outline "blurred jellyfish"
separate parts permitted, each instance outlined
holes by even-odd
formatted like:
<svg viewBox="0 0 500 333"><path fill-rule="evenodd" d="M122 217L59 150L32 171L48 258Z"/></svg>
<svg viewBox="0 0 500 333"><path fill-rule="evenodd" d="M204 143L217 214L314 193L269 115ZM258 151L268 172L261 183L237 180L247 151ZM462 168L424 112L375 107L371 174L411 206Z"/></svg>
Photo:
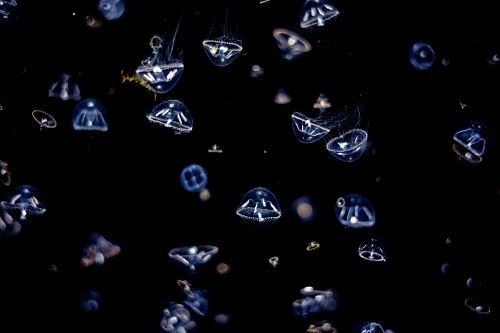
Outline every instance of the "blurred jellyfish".
<svg viewBox="0 0 500 333"><path fill-rule="evenodd" d="M430 69L433 65L435 61L435 52L433 48L427 43L417 42L412 45L409 55L410 62L415 69L423 71Z"/></svg>
<svg viewBox="0 0 500 333"><path fill-rule="evenodd" d="M188 281L182 280L178 280L177 283L182 288L186 295L186 297L183 302L184 306L185 306L195 313L201 316L205 316L207 314L209 306L208 296L208 292L206 290L197 288L192 288Z"/></svg>
<svg viewBox="0 0 500 333"><path fill-rule="evenodd" d="M200 272L215 256L218 252L218 248L216 246L208 245L198 245L200 246L178 247L170 250L168 254L171 259L179 265L184 271L195 274Z"/></svg>
<svg viewBox="0 0 500 333"><path fill-rule="evenodd" d="M326 94L321 93L318 97L316 101L313 105L313 108L319 109L322 112L332 106L329 100L328 96L324 95Z"/></svg>
<svg viewBox="0 0 500 333"><path fill-rule="evenodd" d="M338 331L331 321L327 320L322 320L322 321L316 324L317 325L311 324L309 327L306 331L306 333L337 333Z"/></svg>
<svg viewBox="0 0 500 333"><path fill-rule="evenodd" d="M107 240L101 234L95 233L90 236L88 241L83 250L83 253L80 262L83 267L88 267L94 265L103 265L105 261L118 255L121 251L120 246Z"/></svg>
<svg viewBox="0 0 500 333"><path fill-rule="evenodd" d="M310 43L305 39L298 34L290 30L285 29L281 28L273 29L273 35L277 43L282 58L289 61L297 58L310 51L312 47Z"/></svg>
<svg viewBox="0 0 500 333"><path fill-rule="evenodd" d="M83 311L88 312L94 312L98 310L101 302L102 300L102 295L96 291L92 289L87 289L82 297L80 301L80 307Z"/></svg>
<svg viewBox="0 0 500 333"><path fill-rule="evenodd" d="M279 258L278 256L274 256L270 258L269 259L268 261L271 266L276 267L279 265Z"/></svg>
<svg viewBox="0 0 500 333"><path fill-rule="evenodd" d="M39 215L43 214L46 210L44 204L40 200L40 194L37 189L29 185L21 185L13 190L12 195L5 199L0 202L0 205L4 208L6 212L10 214L15 213L19 214L19 220L26 220L28 215Z"/></svg>
<svg viewBox="0 0 500 333"><path fill-rule="evenodd" d="M319 243L315 241L311 241L310 243L309 241L307 248L306 246L306 251L314 251L320 248L320 244Z"/></svg>
<svg viewBox="0 0 500 333"><path fill-rule="evenodd" d="M292 121L293 129L294 133L299 141L306 144L314 142L322 138L330 131L328 128L324 127L317 123L317 120L309 118L301 113L299 112L294 112L291 117L292 117Z"/></svg>
<svg viewBox="0 0 500 333"><path fill-rule="evenodd" d="M476 288L480 286L481 286L482 282L480 278L476 276L470 276L466 281L466 286L470 288Z"/></svg>
<svg viewBox="0 0 500 333"><path fill-rule="evenodd" d="M495 66L500 64L500 48L492 48L487 51L485 61L490 65L491 65Z"/></svg>
<svg viewBox="0 0 500 333"><path fill-rule="evenodd" d="M335 207L335 214L339 222L346 227L355 228L368 228L374 226L376 221L374 208L368 199L358 194L348 194L337 199Z"/></svg>
<svg viewBox="0 0 500 333"><path fill-rule="evenodd" d="M300 26L303 28L308 28L314 26L324 26L326 21L337 16L339 12L329 1L325 0L306 0L301 10L301 15Z"/></svg>
<svg viewBox="0 0 500 333"><path fill-rule="evenodd" d="M126 7L125 0L99 0L97 7L103 17L107 20L116 20L122 17L125 11Z"/></svg>
<svg viewBox="0 0 500 333"><path fill-rule="evenodd" d="M105 107L98 101L94 99L88 98L78 103L73 112L73 130L79 130L98 131L105 132L108 130L107 111Z"/></svg>
<svg viewBox="0 0 500 333"><path fill-rule="evenodd" d="M21 224L8 213L3 206L3 205L0 204L0 238L5 237L14 236L20 233L21 229Z"/></svg>
<svg viewBox="0 0 500 333"><path fill-rule="evenodd" d="M205 189L208 181L207 171L201 166L197 164L190 164L183 169L181 173L180 180L182 187L186 190L190 192L199 192Z"/></svg>
<svg viewBox="0 0 500 333"><path fill-rule="evenodd" d="M77 84L73 78L70 74L65 73L60 75L59 75L58 79L52 82L49 87L48 92L48 96L51 97L57 98L64 101L69 100L80 101L81 97L80 89Z"/></svg>
<svg viewBox="0 0 500 333"><path fill-rule="evenodd" d="M168 302L167 307L163 311L163 315L160 322L160 326L162 330L168 333L185 333L190 331L196 328L196 324L191 318L189 310L185 308L182 304L172 303L174 302Z"/></svg>
<svg viewBox="0 0 500 333"><path fill-rule="evenodd" d="M317 213L316 205L310 197L306 196L302 196L295 200L292 204L292 208L294 212L295 212L302 223L309 223L313 221L316 217Z"/></svg>
<svg viewBox="0 0 500 333"><path fill-rule="evenodd" d="M264 72L264 70L260 65L256 64L251 67L250 77L257 77L261 76Z"/></svg>
<svg viewBox="0 0 500 333"><path fill-rule="evenodd" d="M146 117L150 122L159 124L165 127L174 129L174 133L177 134L188 133L192 131L193 125L193 120L191 115L189 111L185 105L181 102L177 100L167 100L157 105Z"/></svg>
<svg viewBox="0 0 500 333"><path fill-rule="evenodd" d="M354 331L353 329L352 333L383 333L387 331L383 328L383 326L378 323L374 322L364 322L355 326Z"/></svg>
<svg viewBox="0 0 500 333"><path fill-rule="evenodd" d="M209 153L221 153L223 152L221 148L216 144L215 144L211 146L208 150Z"/></svg>
<svg viewBox="0 0 500 333"><path fill-rule="evenodd" d="M237 209L236 213L246 224L252 228L256 225L258 229L264 229L264 230L281 217L282 212L275 195L267 189L262 187L257 187L247 192L244 196L243 196Z"/></svg>
<svg viewBox="0 0 500 333"><path fill-rule="evenodd" d="M304 297L300 299L295 300L292 304L293 311L295 316L301 318L307 318L314 314L321 313L325 314L334 312L337 307L337 301L335 297L335 293L331 290L317 290L310 286L301 289L301 293Z"/></svg>
<svg viewBox="0 0 500 333"><path fill-rule="evenodd" d="M483 302L477 299L473 298L467 298L464 303L469 310L477 314L483 315L485 314L489 314L491 310L489 306Z"/></svg>
<svg viewBox="0 0 500 333"><path fill-rule="evenodd" d="M358 248L358 253L360 257L364 259L369 261L378 262L383 261L384 263L387 259L385 245L378 239L373 238L368 240L361 243Z"/></svg>
<svg viewBox="0 0 500 333"><path fill-rule="evenodd" d="M230 18L234 20L234 16L229 16L229 8L224 8L224 15L221 22L217 22L217 13L214 17L214 21L208 37L203 42L203 47L211 63L217 66L222 67L229 65L239 56L242 50L242 42L239 38L237 31L237 28L233 22L229 21Z"/></svg>
<svg viewBox="0 0 500 333"><path fill-rule="evenodd" d="M58 125L54 117L46 112L41 110L33 110L32 115L35 120L39 125L41 130L44 128L54 128Z"/></svg>
<svg viewBox="0 0 500 333"><path fill-rule="evenodd" d="M8 164L0 160L0 180L3 184L7 186L11 184L11 178L9 170L7 168Z"/></svg>
<svg viewBox="0 0 500 333"><path fill-rule="evenodd" d="M1 0L0 3L0 20L4 21L5 22L12 22L17 20L19 16L19 9L18 4L16 0Z"/></svg>
<svg viewBox="0 0 500 333"><path fill-rule="evenodd" d="M452 147L455 153L459 156L461 160L464 160L470 163L480 163L484 154L489 148L491 143L492 137L491 133L485 125L477 121L470 121L463 124L455 133L453 137L454 141L455 141Z"/></svg>
<svg viewBox="0 0 500 333"><path fill-rule="evenodd" d="M281 88L277 90L277 91L274 98L274 103L276 104L283 105L287 104L291 102L291 96L287 93L285 89Z"/></svg>

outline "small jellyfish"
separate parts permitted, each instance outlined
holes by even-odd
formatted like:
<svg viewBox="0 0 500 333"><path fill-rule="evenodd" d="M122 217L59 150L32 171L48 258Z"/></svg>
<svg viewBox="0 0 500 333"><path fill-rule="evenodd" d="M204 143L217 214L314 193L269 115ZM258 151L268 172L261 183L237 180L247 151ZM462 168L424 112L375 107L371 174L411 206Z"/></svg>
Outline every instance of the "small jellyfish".
<svg viewBox="0 0 500 333"><path fill-rule="evenodd" d="M477 121L470 121L463 124L455 133L453 137L455 142L452 146L453 150L460 158L460 159L470 163L479 163L482 161L482 157L490 147L492 136L487 126Z"/></svg>
<svg viewBox="0 0 500 333"><path fill-rule="evenodd" d="M310 197L306 196L302 196L295 200L292 204L292 208L302 223L309 223L313 221L316 217L317 213L316 205Z"/></svg>
<svg viewBox="0 0 500 333"><path fill-rule="evenodd" d="M190 192L199 192L205 189L208 181L207 171L201 166L197 164L190 164L183 169L181 173L180 180L182 187L186 190Z"/></svg>
<svg viewBox="0 0 500 333"><path fill-rule="evenodd" d="M344 226L352 228L368 228L374 226L376 221L374 208L368 199L358 194L348 194L337 199L335 207L335 213L338 220Z"/></svg>
<svg viewBox="0 0 500 333"><path fill-rule="evenodd" d="M332 106L330 102L328 97L324 94L320 94L317 99L315 103L313 104L313 108L320 109L318 110L323 111L326 109L331 107Z"/></svg>
<svg viewBox="0 0 500 333"><path fill-rule="evenodd" d="M211 146L208 150L209 153L221 153L223 152L221 148L216 144L215 144Z"/></svg>
<svg viewBox="0 0 500 333"><path fill-rule="evenodd" d="M410 62L415 69L423 71L428 70L432 67L435 61L435 52L433 48L427 43L417 42L412 45L409 55Z"/></svg>
<svg viewBox="0 0 500 333"><path fill-rule="evenodd" d="M0 20L4 21L5 22L11 22L16 21L19 17L19 8L16 0L4 0L0 1Z"/></svg>
<svg viewBox="0 0 500 333"><path fill-rule="evenodd" d="M81 101L81 95L80 90L78 86L73 77L70 74L64 73L59 75L58 79L52 82L49 87L48 92L48 96L51 97L57 98L63 101L71 100L76 101Z"/></svg>
<svg viewBox="0 0 500 333"><path fill-rule="evenodd" d="M333 138L327 142L326 147L329 152L335 157L341 161L346 162L353 162L359 159L366 150L367 144L368 133L361 129L357 128L348 131L337 137Z"/></svg>
<svg viewBox="0 0 500 333"><path fill-rule="evenodd" d="M295 300L292 304L293 311L295 316L301 318L307 318L314 314L321 313L325 314L334 312L337 308L337 301L335 293L331 290L317 290L310 286L301 289L301 294L305 296L300 299Z"/></svg>
<svg viewBox="0 0 500 333"><path fill-rule="evenodd" d="M253 77L257 77L261 76L264 72L264 70L260 65L256 64L251 67L250 76Z"/></svg>
<svg viewBox="0 0 500 333"><path fill-rule="evenodd" d="M208 293L205 289L193 288L190 293L188 293L186 297L183 301L183 305L198 315L202 317L206 315L209 309Z"/></svg>
<svg viewBox="0 0 500 333"><path fill-rule="evenodd" d="M327 0L306 0L301 10L301 15L300 26L303 28L308 28L314 26L324 26L326 21L335 17L339 15L339 11Z"/></svg>
<svg viewBox="0 0 500 333"><path fill-rule="evenodd" d="M88 312L94 312L98 310L101 302L102 300L102 295L98 292L92 289L87 289L82 297L80 301L80 307L83 311Z"/></svg>
<svg viewBox="0 0 500 333"><path fill-rule="evenodd" d="M270 258L269 259L268 261L271 266L276 267L279 265L279 258L278 256L274 256Z"/></svg>
<svg viewBox="0 0 500 333"><path fill-rule="evenodd" d="M380 240L373 238L361 243L358 248L358 253L360 257L366 260L375 262L379 262L383 261L384 262L387 260L385 246Z"/></svg>
<svg viewBox="0 0 500 333"><path fill-rule="evenodd" d="M0 204L0 238L5 237L14 236L20 233L21 229L21 224L8 213L3 206L3 205Z"/></svg>
<svg viewBox="0 0 500 333"><path fill-rule="evenodd" d="M120 246L116 244L109 241L101 235L97 233L95 233L90 236L88 241L83 250L82 256L80 260L80 264L84 267L88 267L94 265L103 265L105 261L118 255L121 251Z"/></svg>
<svg viewBox="0 0 500 333"><path fill-rule="evenodd" d="M175 248L170 250L168 254L171 259L178 264L181 268L187 272L195 274L200 272L215 256L218 252L218 248L216 246L208 245L201 245L197 246L181 247Z"/></svg>
<svg viewBox="0 0 500 333"><path fill-rule="evenodd" d="M160 326L162 330L168 333L185 333L190 331L197 327L195 321L191 320L191 316L189 310L185 308L182 304L172 303L174 302L168 302L167 306L163 309L163 315L160 321Z"/></svg>
<svg viewBox="0 0 500 333"><path fill-rule="evenodd" d="M98 101L92 98L88 98L78 103L73 112L73 130L80 130L97 131L106 132L108 129L107 111L105 107Z"/></svg>
<svg viewBox="0 0 500 333"><path fill-rule="evenodd" d="M54 128L58 125L54 117L46 112L41 110L33 110L32 115L35 120L39 125L41 130L44 128Z"/></svg>
<svg viewBox="0 0 500 333"><path fill-rule="evenodd" d="M99 0L97 7L100 12L105 19L110 21L111 20L116 20L122 17L126 9L125 0Z"/></svg>
<svg viewBox="0 0 500 333"><path fill-rule="evenodd" d="M483 302L477 299L473 298L467 298L464 303L469 310L477 314L482 315L488 314L492 311L491 310L489 306Z"/></svg>
<svg viewBox="0 0 500 333"><path fill-rule="evenodd" d="M274 97L274 103L277 104L281 105L285 105L291 102L291 96L287 93L285 89L281 88L279 88L276 93Z"/></svg>
<svg viewBox="0 0 500 333"><path fill-rule="evenodd" d="M487 51L485 59L487 63L488 64L494 66L499 65L500 63L500 48L492 48Z"/></svg>
<svg viewBox="0 0 500 333"><path fill-rule="evenodd" d="M324 320L314 325L312 323L306 331L306 333L337 333L338 331L331 321L327 320Z"/></svg>
<svg viewBox="0 0 500 333"><path fill-rule="evenodd" d="M382 325L378 323L374 322L364 322L355 326L355 327L352 333L382 333L386 332L386 331Z"/></svg>
<svg viewBox="0 0 500 333"><path fill-rule="evenodd" d="M314 142L324 137L330 130L317 123L318 122L314 119L309 118L299 112L294 112L291 117L292 117L292 121L293 129L294 133L299 141L306 144Z"/></svg>
<svg viewBox="0 0 500 333"><path fill-rule="evenodd" d="M314 251L320 248L320 244L319 243L315 241L311 241L306 248L306 251L311 252L309 251Z"/></svg>
<svg viewBox="0 0 500 333"><path fill-rule="evenodd" d="M2 161L0 161L0 180L4 185L9 186L11 183L11 178L10 173L7 167L8 165L8 164Z"/></svg>
<svg viewBox="0 0 500 333"><path fill-rule="evenodd" d="M150 122L159 124L165 127L174 129L174 133L177 134L188 133L192 131L193 125L193 120L191 115L189 111L185 105L181 102L177 100L167 100L157 105L146 117Z"/></svg>
<svg viewBox="0 0 500 333"><path fill-rule="evenodd" d="M13 194L7 198L1 201L0 204L9 214L14 212L19 213L19 220L26 220L28 215L39 215L43 214L46 210L45 206L40 200L40 194L37 189L29 185L22 185L14 189Z"/></svg>
<svg viewBox="0 0 500 333"><path fill-rule="evenodd" d="M242 198L236 212L246 224L252 226L254 225L261 226L265 229L281 217L282 213L278 202L274 194L266 188L260 187L256 187L245 194Z"/></svg>
<svg viewBox="0 0 500 333"><path fill-rule="evenodd" d="M278 28L273 30L273 35L276 41L282 57L283 59L288 61L293 60L301 56L312 49L311 45L306 39L302 37L298 34L290 30L282 28Z"/></svg>

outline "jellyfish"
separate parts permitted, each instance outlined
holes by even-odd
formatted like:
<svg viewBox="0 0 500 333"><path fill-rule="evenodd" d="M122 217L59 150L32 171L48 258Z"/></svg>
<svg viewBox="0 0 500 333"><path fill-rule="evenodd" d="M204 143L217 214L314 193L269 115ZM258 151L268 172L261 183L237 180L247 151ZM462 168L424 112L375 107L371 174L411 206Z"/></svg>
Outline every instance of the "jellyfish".
<svg viewBox="0 0 500 333"><path fill-rule="evenodd" d="M108 130L107 111L105 107L98 101L92 98L88 98L78 103L73 112L73 129L78 130L99 131L104 132Z"/></svg>
<svg viewBox="0 0 500 333"><path fill-rule="evenodd" d="M219 67L223 67L232 63L240 54L242 50L242 42L239 38L238 34L233 22L229 21L230 17L232 19L234 17L229 15L229 8L226 8L224 17L222 18L222 22L219 22L216 28L217 17L217 13L214 17L214 21L208 37L202 42L205 51L211 63Z"/></svg>
<svg viewBox="0 0 500 333"><path fill-rule="evenodd" d="M190 164L183 169L181 173L180 181L183 188L190 192L198 192L202 191L206 187L208 180L207 173L205 169L201 166L197 164Z"/></svg>
<svg viewBox="0 0 500 333"><path fill-rule="evenodd" d="M19 220L26 220L28 215L39 215L43 214L46 210L45 206L40 200L40 194L37 189L29 185L22 185L14 189L13 194L7 198L1 201L0 204L8 213L19 213Z"/></svg>
<svg viewBox="0 0 500 333"><path fill-rule="evenodd" d="M52 82L49 87L48 92L48 97L53 97L65 101L69 100L80 101L81 95L79 87L75 81L72 75L66 73L62 73L64 74L59 75L58 79Z"/></svg>
<svg viewBox="0 0 500 333"><path fill-rule="evenodd" d="M473 298L467 298L464 303L468 309L476 314L482 315L489 314L491 310L489 306L480 300Z"/></svg>
<svg viewBox="0 0 500 333"><path fill-rule="evenodd" d="M103 265L105 261L118 255L121 251L120 246L116 244L109 241L101 235L97 233L95 233L90 236L88 241L84 247L82 256L80 260L80 264L84 267L88 267L94 265Z"/></svg>
<svg viewBox="0 0 500 333"><path fill-rule="evenodd" d="M331 19L337 16L340 12L327 0L306 0L301 10L301 15L300 26L303 28L308 28L314 26L324 26L326 21Z"/></svg>
<svg viewBox="0 0 500 333"><path fill-rule="evenodd" d="M58 125L54 117L46 112L41 110L33 110L32 115L35 120L39 125L41 130L44 128L54 128Z"/></svg>
<svg viewBox="0 0 500 333"><path fill-rule="evenodd" d="M409 57L410 62L415 69L422 71L429 70L433 65L435 61L435 52L432 46L426 43L418 42L413 44L410 50Z"/></svg>
<svg viewBox="0 0 500 333"><path fill-rule="evenodd" d="M15 219L6 211L4 207L0 203L0 237L5 237L14 236L20 233L21 229L21 223Z"/></svg>
<svg viewBox="0 0 500 333"><path fill-rule="evenodd" d="M97 7L100 12L105 19L110 21L111 20L116 20L122 17L125 11L126 7L125 0L99 0Z"/></svg>
<svg viewBox="0 0 500 333"><path fill-rule="evenodd" d="M322 321L318 323L316 325L312 324L308 326L310 327L306 330L306 333L337 333L338 331L331 321L327 320L322 320Z"/></svg>
<svg viewBox="0 0 500 333"><path fill-rule="evenodd" d="M352 228L369 228L375 225L376 220L375 217L375 212L372 205L368 199L358 194L348 194L337 199L335 209L335 213L338 220L344 226Z"/></svg>
<svg viewBox="0 0 500 333"><path fill-rule="evenodd" d="M197 246L179 247L170 250L168 254L170 258L174 261L185 271L194 274L199 273L215 256L218 252L218 248L216 246L208 245L201 245Z"/></svg>
<svg viewBox="0 0 500 333"><path fill-rule="evenodd" d="M470 163L479 163L482 161L482 157L490 147L492 138L491 133L487 126L480 122L476 121L469 121L460 126L453 136L454 142L452 146L453 150L460 158L460 159Z"/></svg>
<svg viewBox="0 0 500 333"><path fill-rule="evenodd" d="M368 240L361 243L358 248L358 253L361 258L368 261L377 262L385 262L387 259L385 245L379 240L375 238L372 238Z"/></svg>
<svg viewBox="0 0 500 333"><path fill-rule="evenodd" d="M261 187L257 187L244 194L235 213L249 226L253 229L253 226L257 226L257 229L266 229L282 216L282 212L280 206L274 194L266 188Z"/></svg>
<svg viewBox="0 0 500 333"><path fill-rule="evenodd" d="M0 180L3 184L7 186L11 184L11 178L10 173L7 167L8 165L8 164L0 160Z"/></svg>
<svg viewBox="0 0 500 333"><path fill-rule="evenodd" d="M17 20L19 16L19 9L18 4L16 0L1 0L0 3L0 20L7 22L12 22Z"/></svg>
<svg viewBox="0 0 500 333"><path fill-rule="evenodd" d="M187 309L181 304L170 302L169 301L163 311L163 315L160 321L160 326L162 330L168 333L185 333L190 331L197 327L195 321L191 320L191 316L189 310Z"/></svg>
<svg viewBox="0 0 500 333"><path fill-rule="evenodd" d="M92 289L87 289L82 297L80 301L80 307L83 311L88 312L94 312L98 310L101 302L102 300L102 295L98 292Z"/></svg>
<svg viewBox="0 0 500 333"><path fill-rule="evenodd" d="M181 102L177 100L167 100L157 105L146 117L150 122L159 124L165 127L174 129L174 133L177 134L188 133L192 131L193 125L193 120L191 115L189 111L185 105Z"/></svg>
<svg viewBox="0 0 500 333"><path fill-rule="evenodd" d="M198 288L191 288L191 285L186 281L178 281L179 286L181 287L186 294L186 298L184 299L183 304L192 311L200 316L204 316L207 314L209 306L208 293L206 290Z"/></svg>
<svg viewBox="0 0 500 333"><path fill-rule="evenodd" d="M336 294L331 290L317 290L310 286L304 287L306 288L301 289L301 294L305 297L295 300L292 304L293 311L295 316L301 318L307 318L314 314L321 313L330 313L334 312L337 308L337 303Z"/></svg>
<svg viewBox="0 0 500 333"><path fill-rule="evenodd" d="M279 47L281 57L285 60L293 60L301 56L312 49L311 44L304 38L295 32L287 29L281 28L277 28L273 30L273 35L277 43L278 49Z"/></svg>
<svg viewBox="0 0 500 333"><path fill-rule="evenodd" d="M352 333L382 333L386 332L386 331L382 325L378 323L374 322L364 322L355 326L355 327Z"/></svg>
<svg viewBox="0 0 500 333"><path fill-rule="evenodd" d="M346 132L339 136L334 138L327 142L326 148L333 156L342 161L347 162L353 162L359 159L366 149L367 143L368 133L362 129L356 128Z"/></svg>

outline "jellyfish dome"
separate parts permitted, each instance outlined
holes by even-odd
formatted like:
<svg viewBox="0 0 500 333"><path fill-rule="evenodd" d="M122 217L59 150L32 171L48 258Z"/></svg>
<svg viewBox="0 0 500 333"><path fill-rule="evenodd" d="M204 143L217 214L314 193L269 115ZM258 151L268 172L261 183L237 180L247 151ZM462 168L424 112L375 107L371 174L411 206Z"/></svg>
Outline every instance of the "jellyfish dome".
<svg viewBox="0 0 500 333"><path fill-rule="evenodd" d="M37 189L29 185L22 185L13 190L13 194L0 202L1 205L7 213L19 212L20 216L19 217L20 220L26 220L28 215L39 215L43 214L46 210L45 206L40 200L40 194Z"/></svg>
<svg viewBox="0 0 500 333"><path fill-rule="evenodd" d="M292 127L295 135L299 141L306 144L314 142L322 138L329 133L329 129L317 123L317 121L306 116L299 112L294 112L291 117L292 117Z"/></svg>
<svg viewBox="0 0 500 333"><path fill-rule="evenodd" d="M168 100L157 105L146 117L150 122L159 124L165 127L174 129L174 133L177 134L188 133L192 131L193 125L193 120L191 115L189 111L185 105L181 102L177 100Z"/></svg>
<svg viewBox="0 0 500 333"><path fill-rule="evenodd" d="M100 102L92 98L88 98L78 103L73 112L73 129L76 130L100 131L104 132L108 130L107 110Z"/></svg>
<svg viewBox="0 0 500 333"><path fill-rule="evenodd" d="M262 187L257 187L247 192L241 200L236 213L246 222L250 222L267 223L276 221L277 219L281 217L282 212L277 200L273 193L267 189Z"/></svg>
<svg viewBox="0 0 500 333"><path fill-rule="evenodd" d="M335 213L338 220L344 226L352 228L368 228L374 226L376 221L375 212L372 205L368 199L358 194L349 194L337 199L335 209Z"/></svg>
<svg viewBox="0 0 500 333"><path fill-rule="evenodd" d="M326 21L337 16L339 12L329 1L325 0L306 0L302 8L301 13L301 17L300 26L303 28L308 28L314 26L324 26Z"/></svg>
<svg viewBox="0 0 500 333"><path fill-rule="evenodd" d="M220 37L213 39L207 39L203 41L203 46L206 53L210 61L215 65L221 67L226 66L230 64L238 57L242 50L242 41L236 38L224 37Z"/></svg>
<svg viewBox="0 0 500 333"><path fill-rule="evenodd" d="M197 164L190 164L183 169L181 173L180 181L183 188L190 192L200 192L205 189L208 182L207 172L205 168Z"/></svg>
<svg viewBox="0 0 500 333"><path fill-rule="evenodd" d="M432 67L435 61L435 52L433 48L428 43L417 42L412 45L409 56L410 62L415 69L423 71L428 70Z"/></svg>
<svg viewBox="0 0 500 333"><path fill-rule="evenodd" d="M478 163L482 161L482 157L489 148L491 141L491 134L488 128L483 124L477 121L470 121L463 124L455 133L453 137L454 140L453 149L456 154L463 159L471 163Z"/></svg>
<svg viewBox="0 0 500 333"><path fill-rule="evenodd" d="M352 162L358 160L364 152L366 148L367 140L368 135L366 131L359 129L353 129L348 131L340 136L334 138L329 141L326 146L327 150L335 157L340 160L346 162Z"/></svg>
<svg viewBox="0 0 500 333"><path fill-rule="evenodd" d="M298 34L290 30L281 28L273 29L273 35L277 43L277 45L280 50L282 59L290 61L297 58L310 51L312 48L311 44L304 38Z"/></svg>

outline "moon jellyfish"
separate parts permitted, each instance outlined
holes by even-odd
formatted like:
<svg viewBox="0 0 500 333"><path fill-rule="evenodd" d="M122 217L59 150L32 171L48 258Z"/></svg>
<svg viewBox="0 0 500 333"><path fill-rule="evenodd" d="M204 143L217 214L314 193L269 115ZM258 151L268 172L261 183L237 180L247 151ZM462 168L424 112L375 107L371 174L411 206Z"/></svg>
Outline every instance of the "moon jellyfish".
<svg viewBox="0 0 500 333"><path fill-rule="evenodd" d="M40 126L40 130L42 130L42 128L55 128L57 125L55 118L46 112L41 110L33 110L32 115L35 120L39 125Z"/></svg>
<svg viewBox="0 0 500 333"><path fill-rule="evenodd" d="M383 328L383 326L378 323L374 322L364 322L359 324L357 324L352 333L383 333L387 331Z"/></svg>
<svg viewBox="0 0 500 333"><path fill-rule="evenodd" d="M90 236L88 241L83 250L82 256L80 260L80 264L84 267L88 267L94 265L103 265L105 261L118 255L121 251L120 246L116 244L109 241L101 235L97 233L95 233Z"/></svg>
<svg viewBox="0 0 500 333"><path fill-rule="evenodd" d="M409 55L410 62L415 69L423 71L430 69L433 65L435 61L435 52L433 48L427 43L417 42L412 45Z"/></svg>
<svg viewBox="0 0 500 333"><path fill-rule="evenodd" d="M301 113L296 111L292 115L292 122L293 130L295 135L299 141L306 144L314 142L324 137L330 130L327 128L319 124L317 120L308 117Z"/></svg>
<svg viewBox="0 0 500 333"><path fill-rule="evenodd" d="M26 220L28 215L39 215L43 214L46 210L45 206L40 200L40 194L37 189L29 185L22 185L14 189L13 194L7 198L1 201L0 204L9 214L14 213L19 213L19 220Z"/></svg>
<svg viewBox="0 0 500 333"><path fill-rule="evenodd" d="M216 28L217 15L215 15L212 27L208 37L202 43L209 60L216 66L223 67L232 63L240 54L242 50L242 41L238 38L237 29L233 27L233 23L229 21L229 11L227 7L224 11L225 15L221 23L220 21Z"/></svg>
<svg viewBox="0 0 500 333"><path fill-rule="evenodd" d="M477 121L469 121L460 126L453 136L454 142L452 146L454 152L459 156L461 160L464 160L470 163L479 163L482 161L482 157L489 148L492 140L492 136L487 126Z"/></svg>
<svg viewBox="0 0 500 333"><path fill-rule="evenodd" d="M98 101L92 98L88 98L78 103L73 112L73 129L78 130L99 131L104 132L108 130L107 111L105 107Z"/></svg>
<svg viewBox="0 0 500 333"><path fill-rule="evenodd" d="M337 137L334 138L327 142L326 148L333 156L342 161L347 162L351 162L355 161L359 159L366 149L368 134L367 132L361 129L357 128L357 129L350 130Z"/></svg>
<svg viewBox="0 0 500 333"><path fill-rule="evenodd" d="M247 225L252 226L256 225L260 230L260 226L265 229L281 217L282 213L281 209L275 196L272 192L265 188L261 187L257 187L247 192L244 196L243 196L237 209L236 213Z"/></svg>
<svg viewBox="0 0 500 333"><path fill-rule="evenodd" d="M281 28L273 29L273 35L276 41L281 54L282 59L290 61L297 58L308 52L312 49L311 45L306 39L302 37L298 34L290 30L285 29Z"/></svg>
<svg viewBox="0 0 500 333"><path fill-rule="evenodd" d="M378 239L373 238L361 243L358 248L358 253L360 257L366 260L375 262L379 262L383 261L384 263L387 259L385 245Z"/></svg>
<svg viewBox="0 0 500 333"><path fill-rule="evenodd" d="M477 314L483 315L485 314L489 314L491 310L489 306L483 302L477 299L473 298L467 298L464 303L469 310Z"/></svg>
<svg viewBox="0 0 500 333"><path fill-rule="evenodd" d="M295 300L292 304L293 311L295 316L301 318L307 318L314 314L319 313L331 313L335 311L337 307L337 300L335 297L335 293L331 290L317 290L310 286L301 289L301 294L305 297Z"/></svg>
<svg viewBox="0 0 500 333"><path fill-rule="evenodd" d="M167 100L157 105L146 117L150 122L159 124L165 127L174 129L174 133L177 134L188 133L192 131L193 125L193 120L189 111L185 105L181 102L177 100Z"/></svg>
<svg viewBox="0 0 500 333"><path fill-rule="evenodd" d="M168 254L171 259L178 264L180 268L187 272L195 274L200 272L215 256L218 252L218 248L216 246L208 245L198 245L200 246L178 247L170 250Z"/></svg>
<svg viewBox="0 0 500 333"><path fill-rule="evenodd" d="M80 90L77 84L73 78L70 74L66 73L59 75L58 79L52 82L49 87L48 92L48 97L52 97L57 98L64 101L70 100L79 101L81 100L81 95Z"/></svg>
<svg viewBox="0 0 500 333"><path fill-rule="evenodd" d="M205 189L208 181L207 172L203 167L197 164L191 164L182 169L180 180L182 187L186 190L190 192L199 192Z"/></svg>
<svg viewBox="0 0 500 333"><path fill-rule="evenodd" d="M125 4L125 0L99 0L97 7L100 12L105 19L109 21L110 20L116 20L122 17L124 13L126 8Z"/></svg>
<svg viewBox="0 0 500 333"><path fill-rule="evenodd" d="M301 15L300 26L303 28L308 28L314 26L324 26L326 21L337 16L339 12L329 1L325 0L306 0L301 10Z"/></svg>
<svg viewBox="0 0 500 333"><path fill-rule="evenodd" d="M0 20L7 22L12 22L17 20L19 16L19 9L18 4L16 0L1 0L0 3Z"/></svg>
<svg viewBox="0 0 500 333"><path fill-rule="evenodd" d="M10 173L7 167L8 165L8 164L2 161L0 161L0 180L4 185L9 186L11 183L11 178Z"/></svg>
<svg viewBox="0 0 500 333"><path fill-rule="evenodd" d="M375 212L372 205L368 199L358 194L348 194L337 199L335 207L335 213L338 220L344 226L352 228L368 228L374 226L376 221L375 216Z"/></svg>
<svg viewBox="0 0 500 333"><path fill-rule="evenodd" d="M167 307L163 311L163 315L160 321L160 326L162 330L168 333L185 333L190 331L196 328L196 324L195 321L191 320L191 316L189 310L185 308L182 304L172 303L174 302L168 302Z"/></svg>
<svg viewBox="0 0 500 333"><path fill-rule="evenodd" d="M9 214L1 204L0 205L0 238L3 237L15 236L16 235L21 231L21 224Z"/></svg>

